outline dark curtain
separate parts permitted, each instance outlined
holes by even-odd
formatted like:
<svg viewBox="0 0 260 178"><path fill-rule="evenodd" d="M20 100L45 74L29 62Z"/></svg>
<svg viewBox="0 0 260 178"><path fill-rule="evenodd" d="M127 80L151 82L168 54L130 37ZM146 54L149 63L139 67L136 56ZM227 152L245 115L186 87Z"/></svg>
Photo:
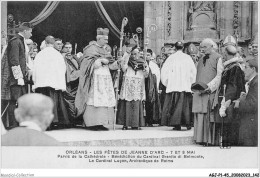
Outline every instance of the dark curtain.
<svg viewBox="0 0 260 178"><path fill-rule="evenodd" d="M103 1L102 3L107 12L110 16L111 19L118 28L121 29L121 25L123 17L127 17L128 19L128 23L126 27L125 26L125 31L128 32L132 33L136 33L136 28L138 27L142 27L143 29L144 19L144 2L142 1L116 1L112 2L108 1Z"/></svg>
<svg viewBox="0 0 260 178"><path fill-rule="evenodd" d="M107 27L105 23L99 14L93 1L61 1L53 13L45 20L33 28L33 35L31 39L39 45L47 35L52 35L55 37L61 38L64 42L68 41L72 43L74 48L75 43L77 43L77 52L82 52L83 48L88 45L89 42L96 39L96 29L99 27ZM104 7L116 26L120 29L123 17L128 17L128 24L125 28L125 32L136 33L136 27L143 27L144 21L144 1L107 1L102 3ZM8 7L7 5L8 14L13 14L16 21L29 21L36 17L43 9L47 3L46 1L8 1ZM109 37L109 44L112 48L115 45L119 46L119 39L114 34L110 32Z"/></svg>

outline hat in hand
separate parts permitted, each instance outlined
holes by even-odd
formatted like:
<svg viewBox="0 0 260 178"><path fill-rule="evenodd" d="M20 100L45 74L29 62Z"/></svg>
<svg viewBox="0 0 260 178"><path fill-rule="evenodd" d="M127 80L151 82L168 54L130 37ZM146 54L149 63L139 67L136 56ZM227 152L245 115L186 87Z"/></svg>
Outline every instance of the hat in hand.
<svg viewBox="0 0 260 178"><path fill-rule="evenodd" d="M191 90L194 92L199 91L203 91L208 88L207 84L206 84L202 82L195 82L197 83L193 83L191 87Z"/></svg>

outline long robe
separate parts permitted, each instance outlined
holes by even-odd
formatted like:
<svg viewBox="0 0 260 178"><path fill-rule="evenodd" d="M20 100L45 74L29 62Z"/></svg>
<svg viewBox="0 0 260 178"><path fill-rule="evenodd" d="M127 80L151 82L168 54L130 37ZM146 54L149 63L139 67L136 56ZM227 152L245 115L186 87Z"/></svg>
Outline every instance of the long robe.
<svg viewBox="0 0 260 178"><path fill-rule="evenodd" d="M236 146L238 145L239 133L239 119L237 115L237 109L234 109L234 104L232 104L234 100L238 99L240 96L241 92L245 92L245 84L244 73L239 62L239 58L233 58L223 63L225 67L223 72L220 86L219 90L219 100L218 105L220 109L221 105L222 104L220 104L223 99L223 95L224 85L226 85L225 92L225 102L229 100L231 100L231 104L226 110L227 117L222 118L219 116L219 112L217 112L217 114L215 122L217 123L221 123L223 118L224 125L223 126L223 142L222 140L223 145L228 146ZM216 134L220 134L220 128L216 128ZM217 145L220 143L216 143Z"/></svg>
<svg viewBox="0 0 260 178"><path fill-rule="evenodd" d="M119 99L117 119L116 122L117 124L132 127L141 127L145 125L144 115L143 110L143 103L146 99L145 86L145 78L148 76L149 70L148 66L144 73L143 69L139 70L134 70L130 63L128 61L130 56L126 55L125 53L123 57L125 60L123 66L122 64L122 69L124 73Z"/></svg>
<svg viewBox="0 0 260 178"><path fill-rule="evenodd" d="M70 123L67 111L65 105L63 93L66 89L66 81L65 77L66 71L66 65L63 56L57 50L52 47L46 47L36 55L34 62L34 69L33 74L34 84L33 88L35 92L43 94L52 98L54 102L54 115L53 124L69 125Z"/></svg>
<svg viewBox="0 0 260 178"><path fill-rule="evenodd" d="M75 102L77 116L83 115L86 126L105 125L112 124L114 117L115 95L113 88L113 84L111 75L108 68L116 69L116 67L111 67L116 64L112 62L108 65L96 66L100 61L105 58L111 57L106 50L95 42L91 42L88 46L84 48L84 52L83 57L80 68L80 74L78 90L76 95Z"/></svg>
<svg viewBox="0 0 260 178"><path fill-rule="evenodd" d="M161 105L159 97L158 88L158 84L157 80L161 80L154 74L153 75L150 69L148 76L145 80L146 99L145 105L146 115L146 122L148 125L155 124L159 123L159 121L161 118Z"/></svg>
<svg viewBox="0 0 260 178"><path fill-rule="evenodd" d="M75 56L72 56L71 60L65 57L66 67L67 68L66 75L66 91L64 94L64 98L68 112L69 116L74 120L76 116L75 99L78 87L79 82L79 78L80 72L79 65L77 61L77 59L75 59Z"/></svg>
<svg viewBox="0 0 260 178"><path fill-rule="evenodd" d="M201 94L198 92L194 92L193 97L192 111L194 114L194 139L196 143L208 143L214 145L216 141L215 134L215 126L216 128L215 122L217 99L215 99L216 93L216 89L219 87L223 68L222 60L220 55L213 50L208 56L202 56L199 60L197 68L196 82L201 82L207 84L211 91L211 94Z"/></svg>
<svg viewBox="0 0 260 178"><path fill-rule="evenodd" d="M192 98L191 91L191 85L195 82L196 74L196 69L192 59L189 55L185 54L181 51L177 51L177 52L169 56L162 68L161 74L161 78L162 82L166 87L166 95L163 108L161 125L170 126L179 126L182 124L186 125L187 127L190 126L192 112L191 102Z"/></svg>

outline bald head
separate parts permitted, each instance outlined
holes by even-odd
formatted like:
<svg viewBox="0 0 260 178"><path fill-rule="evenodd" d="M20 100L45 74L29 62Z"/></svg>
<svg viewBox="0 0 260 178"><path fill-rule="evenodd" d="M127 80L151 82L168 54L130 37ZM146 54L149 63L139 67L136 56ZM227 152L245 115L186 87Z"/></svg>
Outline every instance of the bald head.
<svg viewBox="0 0 260 178"><path fill-rule="evenodd" d="M44 130L48 127L51 122L53 118L52 110L54 105L52 100L51 99L51 98L41 94L34 93L32 94L28 94L21 96L18 100L18 107L15 111L15 113L16 119L19 123L25 121L31 121L37 123Z"/></svg>
<svg viewBox="0 0 260 178"><path fill-rule="evenodd" d="M237 48L232 45L228 45L225 49L226 51L229 55L234 55L232 56L236 55L237 51Z"/></svg>

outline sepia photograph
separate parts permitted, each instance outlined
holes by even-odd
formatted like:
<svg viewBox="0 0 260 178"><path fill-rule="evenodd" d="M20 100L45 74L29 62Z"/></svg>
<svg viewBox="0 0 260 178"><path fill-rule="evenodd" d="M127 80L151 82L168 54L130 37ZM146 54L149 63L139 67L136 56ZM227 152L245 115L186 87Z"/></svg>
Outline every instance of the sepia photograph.
<svg viewBox="0 0 260 178"><path fill-rule="evenodd" d="M79 1L1 1L1 167L1 177L259 177L258 86L258 1Z"/></svg>

